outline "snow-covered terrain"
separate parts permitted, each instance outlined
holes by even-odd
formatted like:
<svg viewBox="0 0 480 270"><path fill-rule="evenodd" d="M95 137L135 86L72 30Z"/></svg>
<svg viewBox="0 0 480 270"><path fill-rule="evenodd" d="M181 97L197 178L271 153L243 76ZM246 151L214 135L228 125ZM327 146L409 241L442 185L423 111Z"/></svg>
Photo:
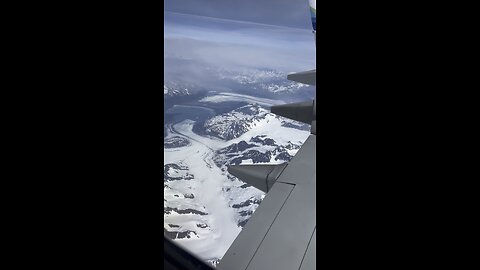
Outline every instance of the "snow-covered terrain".
<svg viewBox="0 0 480 270"><path fill-rule="evenodd" d="M168 134L164 141L169 142L169 147L164 149L165 162L164 167L164 216L166 233L178 243L207 261L216 262L221 258L265 196L263 192L242 182L226 172L226 165L231 164L270 163L276 164L289 161L309 135L309 131L297 129L302 126L285 126L287 120L274 115L257 105L247 105L227 113L215 116L207 121L207 126L214 127L216 122L221 129L213 129L208 136L202 136L192 132L195 121L187 120L168 126ZM224 138L223 134L235 134Z"/></svg>
<svg viewBox="0 0 480 270"><path fill-rule="evenodd" d="M274 93L294 93L309 87L308 85L287 80L288 73L281 72L277 70L255 69L246 70L231 72L233 71L221 71L217 72L219 79L234 82L242 85L251 89Z"/></svg>
<svg viewBox="0 0 480 270"><path fill-rule="evenodd" d="M191 95L190 94L189 89L191 86L183 84L173 83L169 82L168 84L164 84L164 97L181 96Z"/></svg>

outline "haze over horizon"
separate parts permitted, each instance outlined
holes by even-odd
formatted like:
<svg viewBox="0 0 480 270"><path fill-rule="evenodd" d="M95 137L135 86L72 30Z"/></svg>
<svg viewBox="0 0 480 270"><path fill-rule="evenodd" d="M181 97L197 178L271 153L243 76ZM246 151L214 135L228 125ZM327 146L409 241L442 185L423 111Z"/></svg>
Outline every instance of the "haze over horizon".
<svg viewBox="0 0 480 270"><path fill-rule="evenodd" d="M218 84L218 70L243 73L266 69L287 73L296 72L300 70L307 70L315 68L315 54L314 37L310 30L281 27L261 24L188 15L179 13L165 12L164 50L165 64L164 74L166 81L183 81L193 82L197 85L211 87Z"/></svg>

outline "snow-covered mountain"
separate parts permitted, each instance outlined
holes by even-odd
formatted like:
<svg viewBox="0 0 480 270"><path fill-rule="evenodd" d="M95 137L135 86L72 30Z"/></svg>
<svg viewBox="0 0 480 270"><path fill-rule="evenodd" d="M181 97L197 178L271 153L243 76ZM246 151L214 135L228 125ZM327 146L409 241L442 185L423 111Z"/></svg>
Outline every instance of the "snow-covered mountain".
<svg viewBox="0 0 480 270"><path fill-rule="evenodd" d="M254 69L246 69L239 71L227 70L219 68L207 67L203 68L208 71L208 77L211 82L209 88L202 84L197 84L190 82L190 78L184 78L184 81L179 80L175 81L166 81L164 85L164 97L185 96L204 91L211 91L211 90L241 94L253 95L257 97L264 97L268 98L277 97L294 97L300 95L312 95L314 88L310 86L303 84L287 80L287 74L276 70Z"/></svg>
<svg viewBox="0 0 480 270"><path fill-rule="evenodd" d="M289 161L296 153L309 134L308 129L305 125L273 115L259 105L250 104L211 118L204 122L201 134L193 133L194 121L188 120L169 126L164 151L165 162L164 167L164 228L166 235L212 264L218 262L261 202L264 196L263 192L226 173L226 166L230 164L269 163L277 164Z"/></svg>
<svg viewBox="0 0 480 270"><path fill-rule="evenodd" d="M204 134L213 136L228 141L237 138L258 125L261 125L263 120L268 122L271 120L266 120L267 115L275 117L279 122L280 120L282 126L304 130L308 130L309 126L298 122L276 116L257 104L250 104L241 107L230 112L213 117L203 123L203 130Z"/></svg>
<svg viewBox="0 0 480 270"><path fill-rule="evenodd" d="M268 111L262 108L258 105L246 105L230 112L220 115L214 117L206 121L203 126L204 130L206 134L214 136L224 140L230 140L238 137L254 127L264 118Z"/></svg>
<svg viewBox="0 0 480 270"><path fill-rule="evenodd" d="M192 85L182 84L170 82L169 82L165 84L164 85L164 97L183 96L185 96L190 95L190 91L188 90L195 86Z"/></svg>
<svg viewBox="0 0 480 270"><path fill-rule="evenodd" d="M220 80L227 81L242 85L245 88L257 91L266 92L277 94L294 94L301 90L312 87L304 84L287 80L287 74L279 71L270 69L249 69L241 71L222 70L216 71Z"/></svg>
<svg viewBox="0 0 480 270"><path fill-rule="evenodd" d="M258 135L253 137L247 142L242 140L238 143L234 143L228 147L218 150L217 154L214 158L215 164L219 167L223 168L227 165L236 165L248 163L264 163L279 162L281 161L286 162L290 161L293 156L292 154L300 149L300 145L289 142L285 145L278 145L275 140L269 138L265 135Z"/></svg>
<svg viewBox="0 0 480 270"><path fill-rule="evenodd" d="M273 80L285 80L285 74L281 72L275 70L261 69L253 69L251 70L244 70L241 72L235 72L227 70L222 70L224 71L219 73L219 78L224 79L228 79L233 80L241 84L253 84L262 83Z"/></svg>

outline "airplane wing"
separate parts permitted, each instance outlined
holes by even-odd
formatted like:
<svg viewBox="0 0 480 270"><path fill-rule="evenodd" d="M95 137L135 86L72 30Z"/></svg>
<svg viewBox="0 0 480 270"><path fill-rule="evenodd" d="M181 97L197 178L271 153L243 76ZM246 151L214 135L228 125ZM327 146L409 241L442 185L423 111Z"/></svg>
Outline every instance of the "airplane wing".
<svg viewBox="0 0 480 270"><path fill-rule="evenodd" d="M288 79L294 81L306 84L312 85L316 85L316 70L310 70L312 71L308 71L291 74L287 76Z"/></svg>
<svg viewBox="0 0 480 270"><path fill-rule="evenodd" d="M300 269L315 269L316 229L316 170L315 163L316 135L311 134L291 162L285 168L273 184L262 202L220 262L217 268L224 270L271 269L285 270ZM243 179L250 183L261 179L247 178L245 174ZM241 171L238 165L230 169L235 176L235 170ZM244 170L248 170L250 166L246 166ZM256 181L262 185L264 181ZM255 165L259 167L264 165Z"/></svg>
<svg viewBox="0 0 480 270"><path fill-rule="evenodd" d="M267 193L264 199L226 253L216 268L223 270L262 270L266 269L287 270L308 270L316 268L316 144L316 98L311 101L275 106L271 107L271 112L304 123L311 124L311 134L291 161L280 165L237 165L228 167L229 173ZM311 85L316 85L316 70L290 74L287 79ZM316 0L309 0L312 17L313 31L316 37Z"/></svg>

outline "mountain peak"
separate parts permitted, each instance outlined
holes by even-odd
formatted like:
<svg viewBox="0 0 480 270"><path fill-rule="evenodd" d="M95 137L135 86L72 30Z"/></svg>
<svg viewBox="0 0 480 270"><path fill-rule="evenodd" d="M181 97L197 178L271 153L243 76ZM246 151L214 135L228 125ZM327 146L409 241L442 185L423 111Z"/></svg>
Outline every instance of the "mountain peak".
<svg viewBox="0 0 480 270"><path fill-rule="evenodd" d="M257 104L249 104L238 108L230 112L216 116L206 121L203 126L206 134L214 136L224 140L230 140L240 136L256 125L254 124L264 118L269 112Z"/></svg>

